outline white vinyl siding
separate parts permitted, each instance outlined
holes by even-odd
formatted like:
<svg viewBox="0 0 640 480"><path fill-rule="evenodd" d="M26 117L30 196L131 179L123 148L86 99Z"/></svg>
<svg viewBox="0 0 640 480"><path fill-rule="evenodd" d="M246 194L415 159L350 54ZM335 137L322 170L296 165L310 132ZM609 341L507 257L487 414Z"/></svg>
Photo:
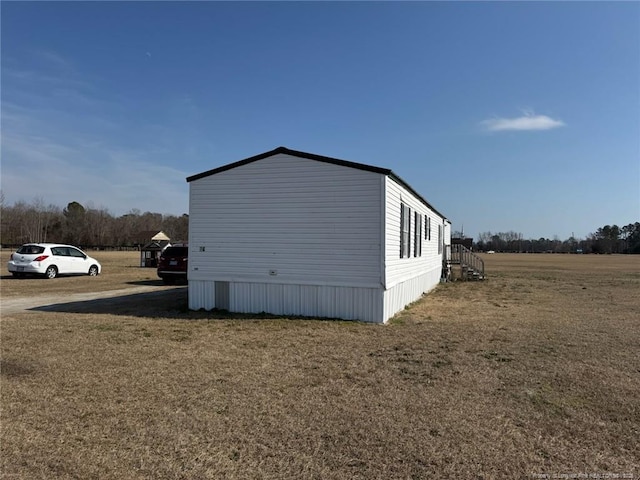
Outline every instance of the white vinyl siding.
<svg viewBox="0 0 640 480"><path fill-rule="evenodd" d="M219 308L237 312L331 317L381 323L438 284L442 267L442 259L436 239L430 234L432 221L441 226L444 219L393 175L284 153L278 153L190 179L189 265L189 309L208 309Z"/></svg>
<svg viewBox="0 0 640 480"><path fill-rule="evenodd" d="M393 179L387 176L385 184L386 224L385 246L386 250L385 269L384 315L386 321L409 304L417 300L425 293L433 289L439 283L442 270L442 256L438 248L438 243L431 233L432 221L439 225L443 223L443 218L435 212L419 198ZM414 235L411 239L414 246L414 256L410 258L398 258L397 249L401 240L398 230L401 222L400 216L403 203L406 209L410 209L415 213L409 217L413 224L408 228L413 229Z"/></svg>
<svg viewBox="0 0 640 480"><path fill-rule="evenodd" d="M445 220L444 224L443 243L446 246L451 245L451 224L449 220Z"/></svg>
<svg viewBox="0 0 640 480"><path fill-rule="evenodd" d="M405 258L400 258L398 254L400 250L401 237L400 233L402 204L423 218L427 215L427 229L430 220L440 225L444 220L421 200L392 178L386 177L385 201L386 207L385 247L386 251L384 285L388 290L398 284L422 275L433 270L441 271L442 265L442 256L438 252L437 242L425 240L420 246L421 256ZM415 214L409 217L410 222L415 224ZM410 225L410 231L416 229L415 225ZM414 238L410 236L410 242L414 244Z"/></svg>
<svg viewBox="0 0 640 480"><path fill-rule="evenodd" d="M281 154L192 181L190 185L190 237L189 280L220 280L238 282L254 282L372 287L380 287L381 232L380 223L382 203L380 197L382 176L375 173Z"/></svg>

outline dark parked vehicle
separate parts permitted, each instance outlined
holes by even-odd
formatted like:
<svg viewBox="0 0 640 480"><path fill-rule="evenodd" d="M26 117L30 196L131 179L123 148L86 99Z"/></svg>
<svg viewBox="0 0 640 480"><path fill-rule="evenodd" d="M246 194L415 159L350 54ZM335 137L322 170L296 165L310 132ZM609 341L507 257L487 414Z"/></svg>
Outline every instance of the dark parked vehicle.
<svg viewBox="0 0 640 480"><path fill-rule="evenodd" d="M187 282L188 246L184 244L168 246L161 254L158 264L157 271L158 276L162 279L165 284L172 284L178 281Z"/></svg>

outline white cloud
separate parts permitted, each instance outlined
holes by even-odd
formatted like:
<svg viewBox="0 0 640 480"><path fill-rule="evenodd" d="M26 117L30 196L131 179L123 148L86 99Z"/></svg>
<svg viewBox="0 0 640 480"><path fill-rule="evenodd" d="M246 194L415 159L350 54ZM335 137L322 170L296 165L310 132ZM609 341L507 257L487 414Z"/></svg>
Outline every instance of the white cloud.
<svg viewBox="0 0 640 480"><path fill-rule="evenodd" d="M512 118L492 118L484 120L479 124L489 131L525 131L548 130L565 126L565 123L561 120L554 119L545 115L536 115L531 112L525 112L523 116Z"/></svg>
<svg viewBox="0 0 640 480"><path fill-rule="evenodd" d="M35 57L40 59L49 64L55 67L67 70L72 68L73 66L70 60L61 54L55 51L48 49L41 48L37 49L33 49L32 51Z"/></svg>

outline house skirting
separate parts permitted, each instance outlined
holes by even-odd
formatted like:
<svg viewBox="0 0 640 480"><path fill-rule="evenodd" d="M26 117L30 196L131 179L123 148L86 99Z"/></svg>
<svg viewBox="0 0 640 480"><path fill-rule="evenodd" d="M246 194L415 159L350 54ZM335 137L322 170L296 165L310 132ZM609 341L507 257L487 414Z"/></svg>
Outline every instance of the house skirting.
<svg viewBox="0 0 640 480"><path fill-rule="evenodd" d="M437 267L418 276L396 284L384 291L384 313L385 323L397 313L413 302L421 298L422 295L430 291L440 283L441 267Z"/></svg>
<svg viewBox="0 0 640 480"><path fill-rule="evenodd" d="M219 309L239 313L267 313L286 316L299 316L356 320L375 323L385 323L395 314L433 288L439 283L441 269L435 269L418 277L399 283L385 291L382 287L374 288L319 285L305 285L272 283L189 280L189 308L193 310L206 310Z"/></svg>
<svg viewBox="0 0 640 480"><path fill-rule="evenodd" d="M319 317L382 323L382 290L378 288L367 288L335 286L241 282L189 280L189 308L193 310L203 309L208 310L216 308L239 313L268 313L277 315Z"/></svg>

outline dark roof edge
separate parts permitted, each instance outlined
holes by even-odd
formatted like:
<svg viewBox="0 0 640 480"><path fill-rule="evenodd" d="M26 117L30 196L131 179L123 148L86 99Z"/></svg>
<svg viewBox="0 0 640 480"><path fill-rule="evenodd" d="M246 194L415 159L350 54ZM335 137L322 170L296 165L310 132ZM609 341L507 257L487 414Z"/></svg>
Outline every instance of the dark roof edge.
<svg viewBox="0 0 640 480"><path fill-rule="evenodd" d="M391 173L391 170L364 164L342 160L338 159L289 149L281 146L273 150L232 163L188 177L185 181L189 182L203 178L263 159L278 154L286 154L294 156L318 161L372 172L387 175Z"/></svg>
<svg viewBox="0 0 640 480"><path fill-rule="evenodd" d="M343 160L289 149L285 147L281 146L273 150L232 163L185 178L188 183L197 180L261 160L277 154L286 154L298 157L357 169L385 175L390 177L409 191L419 199L435 213L444 219L448 218L437 210L407 183L390 169L383 168L360 163Z"/></svg>
<svg viewBox="0 0 640 480"><path fill-rule="evenodd" d="M391 171L388 176L404 187L420 200L435 213L439 215L443 220L448 220L448 218L440 212L429 202L421 195L416 191L406 182L400 177L398 175Z"/></svg>

